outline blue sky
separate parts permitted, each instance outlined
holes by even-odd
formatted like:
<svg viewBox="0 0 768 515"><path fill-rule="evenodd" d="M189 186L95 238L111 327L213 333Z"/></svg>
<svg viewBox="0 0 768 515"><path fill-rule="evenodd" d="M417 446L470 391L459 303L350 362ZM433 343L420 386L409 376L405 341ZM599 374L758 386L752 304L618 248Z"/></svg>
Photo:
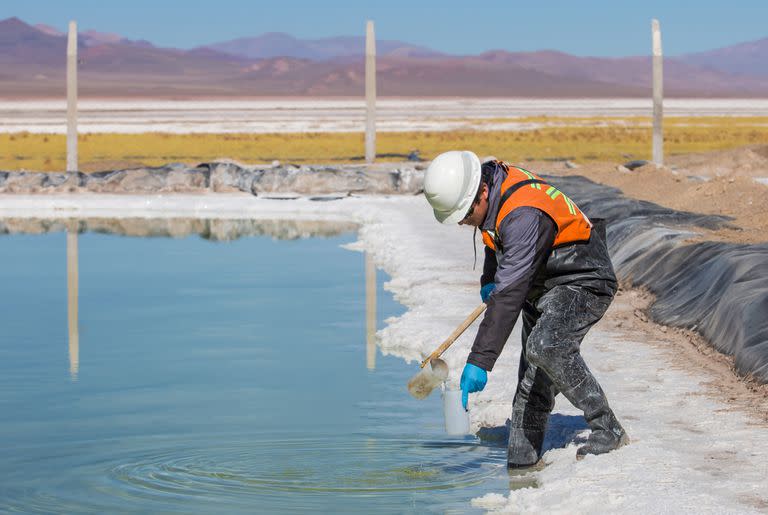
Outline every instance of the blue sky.
<svg viewBox="0 0 768 515"><path fill-rule="evenodd" d="M656 17L661 21L665 54L671 55L712 49L737 43L768 37L768 0L691 1L659 0L630 1L552 0L505 1L489 0L444 1L390 0L369 3L362 0L277 0L266 1L132 0L119 2L103 0L1 0L0 19L16 16L29 23L46 23L63 30L70 19L78 20L80 28L119 33L132 39L146 39L157 45L185 48L268 32L285 32L304 38L363 34L366 19L375 20L378 39L397 39L451 53L471 54L493 49L516 51L555 49L578 55L609 56L637 55L650 53L650 19Z"/></svg>

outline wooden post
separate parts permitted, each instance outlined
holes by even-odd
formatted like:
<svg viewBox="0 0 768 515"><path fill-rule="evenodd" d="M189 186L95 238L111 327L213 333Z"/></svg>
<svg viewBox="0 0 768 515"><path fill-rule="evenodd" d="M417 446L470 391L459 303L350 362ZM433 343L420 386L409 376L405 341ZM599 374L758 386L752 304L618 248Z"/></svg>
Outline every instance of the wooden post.
<svg viewBox="0 0 768 515"><path fill-rule="evenodd" d="M377 322L377 314L376 291L377 287L376 278L376 268L372 258L367 251L365 257L366 291L366 360L368 370L374 370L376 362L376 346L375 337Z"/></svg>
<svg viewBox="0 0 768 515"><path fill-rule="evenodd" d="M77 26L75 21L70 21L69 26L67 53L67 172L73 172L78 171L77 100Z"/></svg>
<svg viewBox="0 0 768 515"><path fill-rule="evenodd" d="M365 146L365 158L367 163L373 163L376 155L376 105L376 48L373 21L368 21L366 29L365 85L366 93L366 123Z"/></svg>
<svg viewBox="0 0 768 515"><path fill-rule="evenodd" d="M658 166L662 166L664 161L663 136L663 59L660 26L658 20L652 19L652 39L653 55L652 59L653 71L653 139L652 160Z"/></svg>
<svg viewBox="0 0 768 515"><path fill-rule="evenodd" d="M78 273L78 239L77 224L73 223L67 230L67 279L68 323L69 345L68 349L70 368L70 374L73 381L76 381L79 373L79 336L78 303L79 278Z"/></svg>
<svg viewBox="0 0 768 515"><path fill-rule="evenodd" d="M79 286L78 267L78 234L76 224L67 229L67 268L68 326L69 344L68 349L71 379L76 382L79 372L79 339L78 316L78 290ZM75 21L71 21L69 25L67 53L67 172L78 172L77 111L77 26Z"/></svg>

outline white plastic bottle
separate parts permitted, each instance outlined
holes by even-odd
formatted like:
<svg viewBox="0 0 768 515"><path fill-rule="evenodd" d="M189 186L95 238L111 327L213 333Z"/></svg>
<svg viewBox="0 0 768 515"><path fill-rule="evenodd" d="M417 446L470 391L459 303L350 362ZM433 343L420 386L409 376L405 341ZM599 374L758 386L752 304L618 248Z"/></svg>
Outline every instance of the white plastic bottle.
<svg viewBox="0 0 768 515"><path fill-rule="evenodd" d="M462 407L462 393L460 389L453 390L446 388L443 391L443 401L445 420L445 424L446 430L449 435L465 435L470 433L470 425L469 412Z"/></svg>

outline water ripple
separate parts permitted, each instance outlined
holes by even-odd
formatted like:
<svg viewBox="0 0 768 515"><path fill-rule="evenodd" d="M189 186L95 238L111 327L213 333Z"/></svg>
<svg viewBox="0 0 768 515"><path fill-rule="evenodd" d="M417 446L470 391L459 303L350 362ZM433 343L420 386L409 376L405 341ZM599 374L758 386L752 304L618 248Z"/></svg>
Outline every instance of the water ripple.
<svg viewBox="0 0 768 515"><path fill-rule="evenodd" d="M119 453L112 453L107 459L89 460L86 454L70 472L81 483L89 483L94 494L87 499L69 498L67 484L53 485L31 491L3 492L0 509L23 509L27 511L98 511L135 508L189 511L206 511L215 506L229 510L247 509L257 505L263 509L315 509L334 498L337 508L341 498L347 503L363 500L393 506L402 505L403 493L416 497L422 492L457 489L479 484L499 474L504 466L503 449L483 446L474 441L439 440L427 441L409 438L356 437L283 438L275 439L243 437L212 443L210 439L151 445L140 441L131 442L130 449L121 444Z"/></svg>

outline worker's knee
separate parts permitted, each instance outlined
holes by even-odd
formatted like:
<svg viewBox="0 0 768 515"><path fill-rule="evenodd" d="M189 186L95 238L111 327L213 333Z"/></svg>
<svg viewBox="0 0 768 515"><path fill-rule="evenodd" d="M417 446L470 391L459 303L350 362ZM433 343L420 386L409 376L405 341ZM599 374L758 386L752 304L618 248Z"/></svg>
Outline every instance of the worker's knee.
<svg viewBox="0 0 768 515"><path fill-rule="evenodd" d="M528 339L526 346L526 357L529 362L545 370L557 365L565 360L578 348L578 344L567 338L557 337L546 331L538 331L534 330Z"/></svg>

